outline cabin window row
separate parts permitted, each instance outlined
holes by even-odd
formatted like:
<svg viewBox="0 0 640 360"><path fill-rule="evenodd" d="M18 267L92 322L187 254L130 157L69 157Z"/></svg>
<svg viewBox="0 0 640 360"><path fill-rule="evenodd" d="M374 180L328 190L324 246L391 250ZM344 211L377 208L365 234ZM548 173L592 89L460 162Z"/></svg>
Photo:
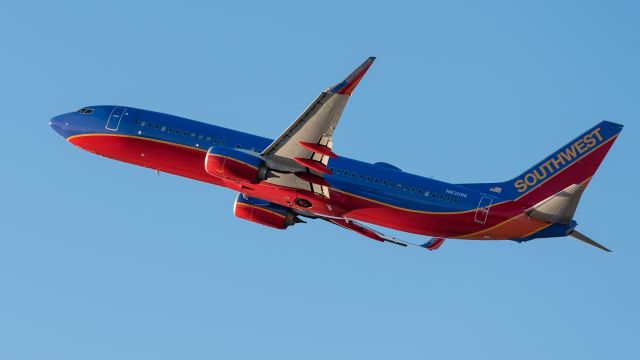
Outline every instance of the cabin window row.
<svg viewBox="0 0 640 360"><path fill-rule="evenodd" d="M217 145L217 144L224 145L226 140L222 139L214 138L210 136L206 136L202 134L198 134L177 128L168 127L164 125L148 122L141 120L134 120L134 124L144 127L156 129L160 131L179 136L187 137L193 139L203 140L206 142L211 142Z"/></svg>
<svg viewBox="0 0 640 360"><path fill-rule="evenodd" d="M134 120L134 124L144 127L156 129L160 131L179 136L187 137L193 139L203 140L208 143L211 142L215 145L225 145L225 140L199 134L185 130L182 130L178 128L173 128L158 124L154 123L147 122L142 120ZM262 152L262 149L250 148L246 148L246 149L257 152ZM244 148L241 144L236 144L234 148L240 149Z"/></svg>
<svg viewBox="0 0 640 360"><path fill-rule="evenodd" d="M331 171L336 175L340 175L372 183L375 185L384 186L411 193L416 193L425 197L429 197L450 202L459 202L458 198L435 192L431 192L414 186L404 185L402 183L398 183L393 180L381 179L363 174L359 174L356 172L347 170L330 168Z"/></svg>

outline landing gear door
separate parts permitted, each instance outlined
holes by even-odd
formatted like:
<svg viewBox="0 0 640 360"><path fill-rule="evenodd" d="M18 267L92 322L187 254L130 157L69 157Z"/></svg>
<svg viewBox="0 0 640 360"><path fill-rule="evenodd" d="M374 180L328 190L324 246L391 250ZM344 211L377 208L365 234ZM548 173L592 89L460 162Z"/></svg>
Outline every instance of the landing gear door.
<svg viewBox="0 0 640 360"><path fill-rule="evenodd" d="M491 204L493 203L493 199L486 197L483 196L480 200L475 216L474 221L478 223L482 224L486 223Z"/></svg>
<svg viewBox="0 0 640 360"><path fill-rule="evenodd" d="M105 127L109 130L116 131L118 130L121 120L126 114L126 108L120 107L114 107L108 119Z"/></svg>

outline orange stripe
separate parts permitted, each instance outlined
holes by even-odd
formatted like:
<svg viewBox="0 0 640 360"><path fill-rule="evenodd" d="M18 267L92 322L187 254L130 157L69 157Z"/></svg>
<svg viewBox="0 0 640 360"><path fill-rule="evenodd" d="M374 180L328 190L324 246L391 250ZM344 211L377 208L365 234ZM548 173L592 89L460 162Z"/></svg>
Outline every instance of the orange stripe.
<svg viewBox="0 0 640 360"><path fill-rule="evenodd" d="M487 236L492 239L498 233L504 234L508 231L517 229L516 225L526 227L522 229L528 232L520 236L515 236L517 238L526 237L551 225L553 223L548 223L538 220L530 218L524 213L515 216L493 226L489 228L455 238L462 239L469 239ZM527 217L527 222L520 222L517 224L509 224L512 222L521 217ZM586 185L590 181L592 177L589 177L579 185ZM538 225L538 228L533 227L534 223ZM499 232L494 231L499 229ZM510 238L515 237L510 235Z"/></svg>

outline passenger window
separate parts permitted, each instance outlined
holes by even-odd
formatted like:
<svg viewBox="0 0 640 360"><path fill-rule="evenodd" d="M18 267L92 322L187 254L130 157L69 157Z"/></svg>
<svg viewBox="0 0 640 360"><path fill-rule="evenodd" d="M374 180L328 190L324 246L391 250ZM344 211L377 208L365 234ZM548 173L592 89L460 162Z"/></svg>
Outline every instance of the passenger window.
<svg viewBox="0 0 640 360"><path fill-rule="evenodd" d="M134 123L134 124L138 125L139 124L139 120L135 120Z"/></svg>
<svg viewBox="0 0 640 360"><path fill-rule="evenodd" d="M190 135L191 138L195 138L196 135L193 131Z"/></svg>
<svg viewBox="0 0 640 360"><path fill-rule="evenodd" d="M364 179L364 175L361 174L359 177L360 180L363 180Z"/></svg>
<svg viewBox="0 0 640 360"><path fill-rule="evenodd" d="M340 175L341 173L341 169L337 169L336 172L337 175Z"/></svg>
<svg viewBox="0 0 640 360"><path fill-rule="evenodd" d="M205 140L207 142L211 142L212 138L209 136L207 136Z"/></svg>
<svg viewBox="0 0 640 360"><path fill-rule="evenodd" d="M410 191L411 193L415 193L416 189L415 187L412 187Z"/></svg>
<svg viewBox="0 0 640 360"><path fill-rule="evenodd" d="M376 178L374 180L374 184L378 184L379 180L380 179Z"/></svg>
<svg viewBox="0 0 640 360"><path fill-rule="evenodd" d="M199 140L202 140L203 139L203 135L199 134L198 137Z"/></svg>
<svg viewBox="0 0 640 360"><path fill-rule="evenodd" d="M402 184L398 183L396 187L398 189L402 189Z"/></svg>
<svg viewBox="0 0 640 360"><path fill-rule="evenodd" d="M146 123L145 121L141 121L140 124L140 126L144 127Z"/></svg>
<svg viewBox="0 0 640 360"><path fill-rule="evenodd" d="M167 131L166 130L166 126L162 126L160 130L163 132Z"/></svg>
<svg viewBox="0 0 640 360"><path fill-rule="evenodd" d="M394 187L395 186L395 182L394 181L390 181L389 183L390 187Z"/></svg>
<svg viewBox="0 0 640 360"><path fill-rule="evenodd" d="M213 142L214 144L218 144L218 139L217 138L213 140Z"/></svg>
<svg viewBox="0 0 640 360"><path fill-rule="evenodd" d="M242 147L238 144L237 143L235 147L238 149Z"/></svg>
<svg viewBox="0 0 640 360"><path fill-rule="evenodd" d="M437 197L437 193L431 193L431 195L434 199L435 198Z"/></svg>
<svg viewBox="0 0 640 360"><path fill-rule="evenodd" d="M173 133L173 129L171 128L169 128L167 132L169 133Z"/></svg>
<svg viewBox="0 0 640 360"><path fill-rule="evenodd" d="M155 124L155 129L159 129L159 125L157 124Z"/></svg>
<svg viewBox="0 0 640 360"><path fill-rule="evenodd" d="M184 131L183 134L183 136L186 136L184 137L188 136L189 132L188 131Z"/></svg>
<svg viewBox="0 0 640 360"><path fill-rule="evenodd" d="M357 172L352 172L352 177L355 178L357 174L355 173Z"/></svg>
<svg viewBox="0 0 640 360"><path fill-rule="evenodd" d="M385 187L387 185L387 181L388 180L384 179L383 178L382 183Z"/></svg>
<svg viewBox="0 0 640 360"><path fill-rule="evenodd" d="M147 126L147 127L152 128L153 126L153 124L152 123L148 123Z"/></svg>

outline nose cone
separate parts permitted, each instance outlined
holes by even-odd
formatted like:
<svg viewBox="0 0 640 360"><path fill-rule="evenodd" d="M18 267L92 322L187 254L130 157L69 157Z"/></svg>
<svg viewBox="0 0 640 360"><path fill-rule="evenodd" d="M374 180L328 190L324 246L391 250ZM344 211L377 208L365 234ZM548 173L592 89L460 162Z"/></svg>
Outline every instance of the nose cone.
<svg viewBox="0 0 640 360"><path fill-rule="evenodd" d="M54 117L49 120L49 124L52 128L55 131L62 136L66 138L64 131L65 125L66 127L65 120L65 115L59 115Z"/></svg>

